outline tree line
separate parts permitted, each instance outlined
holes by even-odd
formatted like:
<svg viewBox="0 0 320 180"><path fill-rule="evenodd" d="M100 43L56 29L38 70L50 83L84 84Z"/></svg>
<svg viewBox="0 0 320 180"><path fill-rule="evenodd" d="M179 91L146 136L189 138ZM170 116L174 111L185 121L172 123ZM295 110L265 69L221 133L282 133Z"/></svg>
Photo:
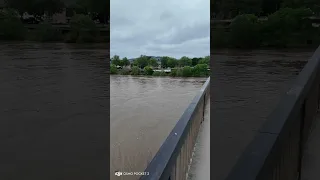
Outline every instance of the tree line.
<svg viewBox="0 0 320 180"><path fill-rule="evenodd" d="M107 7L107 1L97 0L78 0L68 5L59 0L27 0L23 1L13 0L7 0L4 9L0 9L0 40L17 40L21 41L25 40L45 42L54 41L63 41L69 43L96 42L101 42L108 41L106 38L102 38L94 20L98 15L103 16L105 21L108 15L109 7ZM66 6L70 7L73 12L69 23L70 27L70 32L66 34L63 33L49 22L44 16L45 14L49 17L56 13L62 12ZM34 30L30 31L27 29L23 23L22 15L27 12L29 15L33 15L35 18L42 19L42 23L38 24Z"/></svg>
<svg viewBox="0 0 320 180"><path fill-rule="evenodd" d="M271 14L269 14L267 20L263 21L259 20L258 16L251 14L243 14L236 16L228 27L228 32L224 26L218 26L213 30L211 38L212 38L212 47L221 48L231 47L234 48L247 48L270 47L282 48L293 47L309 47L318 46L320 42L320 31L319 27L314 26L308 17L312 16L315 13L309 8L282 8Z"/></svg>
<svg viewBox="0 0 320 180"><path fill-rule="evenodd" d="M60 0L5 0L5 8L15 9L21 16L25 13L32 15L38 19L41 20L44 14L50 17L51 16L56 13L60 13L66 8L71 9L71 17L74 11L79 14L83 14L90 15L94 19L99 19L103 23L107 23L109 18L109 12L108 1L102 0L76 0L68 4Z"/></svg>
<svg viewBox="0 0 320 180"><path fill-rule="evenodd" d="M191 58L184 56L179 59L167 56L161 57L160 62L158 62L155 58L149 57L142 55L138 58L137 58L131 63L125 56L122 60L119 56L116 55L111 58L110 74L134 75L141 75L164 76L174 76L193 77L208 76L209 74L208 70L210 62L210 57L208 56L205 57ZM170 68L170 74L163 71L154 69L159 69L159 67L163 69ZM122 67L119 71L118 67Z"/></svg>
<svg viewBox="0 0 320 180"><path fill-rule="evenodd" d="M191 66L192 67L197 65L198 64L207 64L209 67L210 61L210 56L201 57L197 57L191 58L184 56L179 59L167 56L163 56L165 57L161 57L160 64L161 64L161 68L173 68L178 67ZM158 61L154 57L150 57L143 55L135 59L132 63L125 57L122 60L118 55L114 55L111 59L111 64L113 64L117 66L127 66L131 65L132 66L136 66L140 68L143 68L147 66L156 67L160 66L159 65Z"/></svg>
<svg viewBox="0 0 320 180"><path fill-rule="evenodd" d="M292 9L301 8L307 8L314 12L317 15L319 15L320 9L320 0L216 0L211 2L211 6L213 11L213 18L222 19L232 19L238 15L243 14L253 14L258 17L263 16L267 16L274 13L282 8L294 8Z"/></svg>

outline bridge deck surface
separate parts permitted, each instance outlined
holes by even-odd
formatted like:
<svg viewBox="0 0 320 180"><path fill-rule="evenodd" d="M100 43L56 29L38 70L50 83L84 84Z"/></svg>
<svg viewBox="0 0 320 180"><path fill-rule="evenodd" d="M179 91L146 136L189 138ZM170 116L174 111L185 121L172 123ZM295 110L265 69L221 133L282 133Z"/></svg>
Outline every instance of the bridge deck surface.
<svg viewBox="0 0 320 180"><path fill-rule="evenodd" d="M307 143L302 162L302 167L301 180L319 180L320 178L320 141L319 143L320 135L320 121L319 123L320 118L320 114L318 113L317 119L313 127L314 127Z"/></svg>
<svg viewBox="0 0 320 180"><path fill-rule="evenodd" d="M210 178L210 104L209 102L206 106L205 113L205 118L200 129L199 133L195 147L195 151L194 153L192 162L189 173L189 180L209 180Z"/></svg>

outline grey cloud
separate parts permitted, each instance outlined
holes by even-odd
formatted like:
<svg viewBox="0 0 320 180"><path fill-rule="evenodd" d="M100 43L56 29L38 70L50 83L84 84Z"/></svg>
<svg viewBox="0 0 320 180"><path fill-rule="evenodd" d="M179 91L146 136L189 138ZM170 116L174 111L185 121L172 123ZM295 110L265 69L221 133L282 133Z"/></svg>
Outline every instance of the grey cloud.
<svg viewBox="0 0 320 180"><path fill-rule="evenodd" d="M164 21L165 20L172 18L174 15L169 11L165 11L163 12L162 12L160 16L160 20Z"/></svg>
<svg viewBox="0 0 320 180"><path fill-rule="evenodd" d="M207 37L210 37L210 24L205 23L203 24L197 24L189 25L184 27L180 27L173 30L173 33L166 37L159 38L159 39L155 41L159 43L172 44L180 44L186 41L194 40L195 39L199 39Z"/></svg>
<svg viewBox="0 0 320 180"><path fill-rule="evenodd" d="M205 56L210 54L210 19L209 0L150 0L111 0L111 14L110 18L111 28L111 52L111 56L116 54L122 57L136 57L142 54L149 55L161 56L165 55L177 57L186 56Z"/></svg>

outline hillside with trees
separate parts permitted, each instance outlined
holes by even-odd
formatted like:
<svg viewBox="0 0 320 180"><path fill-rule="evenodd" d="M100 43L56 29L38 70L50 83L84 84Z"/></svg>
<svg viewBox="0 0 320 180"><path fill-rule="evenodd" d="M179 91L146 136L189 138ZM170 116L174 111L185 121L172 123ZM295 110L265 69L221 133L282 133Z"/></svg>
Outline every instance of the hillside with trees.
<svg viewBox="0 0 320 180"><path fill-rule="evenodd" d="M320 43L320 34L319 23L314 23L310 17L314 17L320 14L320 1L312 0L272 0L268 1L264 0L242 0L238 1L232 0L221 1L223 0L212 1L213 16L211 36L212 42L211 46L217 48L266 48L288 48L292 47L297 48L317 47ZM217 19L232 19L231 23L227 25L223 24L215 24Z"/></svg>
<svg viewBox="0 0 320 180"><path fill-rule="evenodd" d="M294 8L292 9L301 8L310 8L311 11L315 13L315 15L319 15L320 11L320 0L216 0L211 2L211 9L213 16L212 18L221 19L231 19L235 18L238 14L253 14L259 17L263 16L267 16L274 13L282 8Z"/></svg>
<svg viewBox="0 0 320 180"><path fill-rule="evenodd" d="M95 42L100 39L96 21L100 22L102 24L109 24L109 9L107 1L97 0L70 0L65 2L61 0L6 0L0 3L1 6L0 11L0 40L19 40L44 41L54 41L77 42ZM70 33L64 34L58 27L53 25L50 20L55 15L60 13L64 18L69 17L68 27L70 27ZM32 32L26 27L25 23L38 24ZM27 13L28 18L25 17Z"/></svg>

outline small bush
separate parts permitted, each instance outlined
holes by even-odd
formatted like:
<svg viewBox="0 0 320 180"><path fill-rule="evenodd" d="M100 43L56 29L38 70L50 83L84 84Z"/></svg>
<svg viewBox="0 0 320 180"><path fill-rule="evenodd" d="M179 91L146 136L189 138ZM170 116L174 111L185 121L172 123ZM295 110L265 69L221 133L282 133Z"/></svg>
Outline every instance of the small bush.
<svg viewBox="0 0 320 180"><path fill-rule="evenodd" d="M111 64L110 67L110 73L113 74L117 74L118 70L116 66L113 64Z"/></svg>
<svg viewBox="0 0 320 180"><path fill-rule="evenodd" d="M199 77L202 76L207 76L208 74L208 69L207 71L208 67L207 64L197 64L193 69L193 76Z"/></svg>
<svg viewBox="0 0 320 180"><path fill-rule="evenodd" d="M140 75L140 68L136 66L133 66L131 69L131 75Z"/></svg>
<svg viewBox="0 0 320 180"><path fill-rule="evenodd" d="M177 75L177 69L175 68L173 69L171 69L171 71L169 75L173 77L176 77Z"/></svg>
<svg viewBox="0 0 320 180"><path fill-rule="evenodd" d="M161 72L157 71L154 71L152 75L155 76L160 76Z"/></svg>
<svg viewBox="0 0 320 180"><path fill-rule="evenodd" d="M190 77L193 75L192 68L190 66L186 66L182 68L182 76L186 77Z"/></svg>
<svg viewBox="0 0 320 180"><path fill-rule="evenodd" d="M147 66L145 67L144 68L144 74L147 75L152 75L154 71L153 71L152 67L148 66Z"/></svg>
<svg viewBox="0 0 320 180"><path fill-rule="evenodd" d="M176 71L176 76L178 77L182 77L183 76L183 72L182 68L178 68Z"/></svg>
<svg viewBox="0 0 320 180"><path fill-rule="evenodd" d="M122 70L121 68L120 74L123 75L129 75L130 74L130 70L127 68L123 68Z"/></svg>

